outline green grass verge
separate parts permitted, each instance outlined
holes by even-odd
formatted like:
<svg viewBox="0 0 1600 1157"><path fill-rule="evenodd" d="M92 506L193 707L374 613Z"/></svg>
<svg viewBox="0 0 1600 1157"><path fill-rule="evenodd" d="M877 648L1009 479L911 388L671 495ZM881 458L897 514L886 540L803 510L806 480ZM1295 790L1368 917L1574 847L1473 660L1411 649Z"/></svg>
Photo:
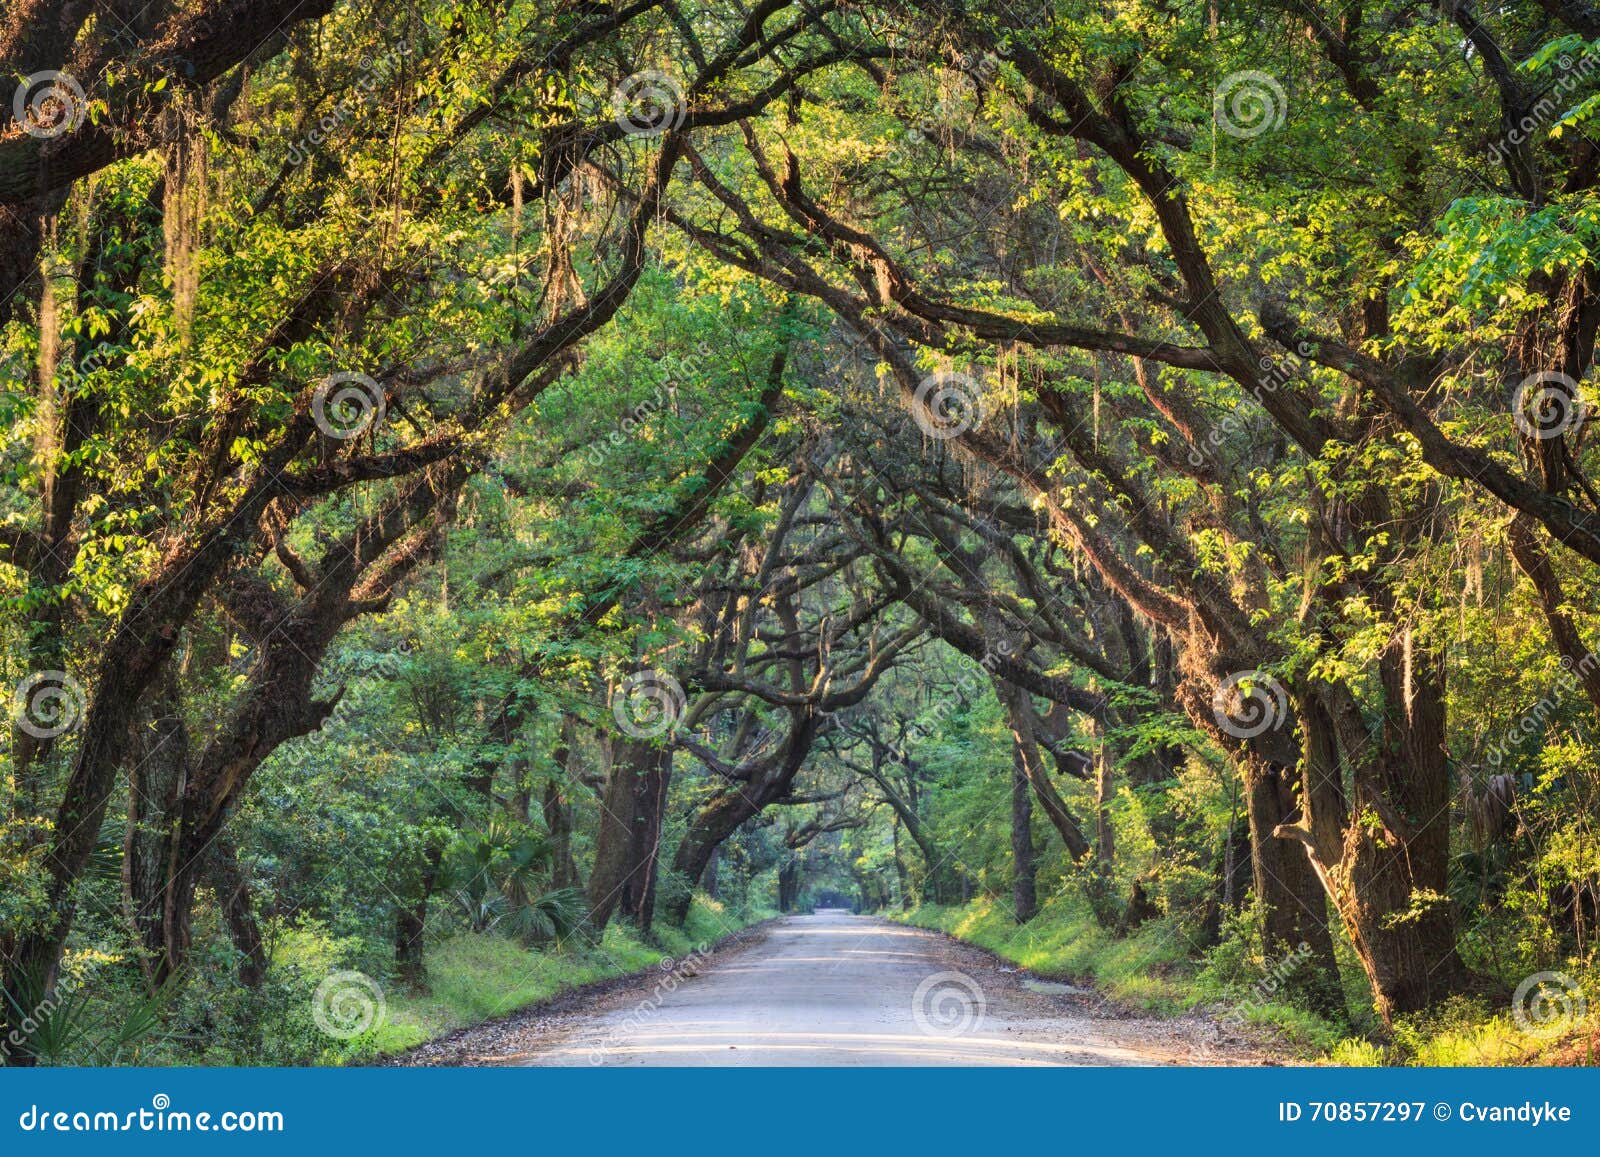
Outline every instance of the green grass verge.
<svg viewBox="0 0 1600 1157"><path fill-rule="evenodd" d="M1386 1035L1373 1026L1368 1038L1270 995L1258 981L1271 967L1243 936L1231 935L1197 961L1181 928L1169 917L1148 922L1133 935L1120 939L1099 926L1085 902L1060 895L1048 902L1028 925L1016 926L1005 907L981 898L963 906L926 906L890 917L912 925L940 931L989 950L1041 976L1093 985L1116 1002L1165 1016L1205 1010L1220 1019L1236 1016L1265 1032L1262 1040L1302 1060L1342 1066L1497 1066L1539 1064L1592 1065L1600 1053L1600 1016L1580 1017L1554 1037L1524 1030L1510 1014L1483 1001L1457 997L1425 1013L1400 1019ZM1600 1007L1592 981L1584 984L1590 999L1572 998L1576 1007ZM1359 969L1352 958L1340 960L1342 973L1359 987ZM1357 986L1347 994L1352 1009L1365 997Z"/></svg>
<svg viewBox="0 0 1600 1157"><path fill-rule="evenodd" d="M1329 1052L1328 1063L1355 1066L1401 1065L1443 1067L1461 1066L1484 1067L1542 1065L1595 1066L1600 1046L1600 1028L1594 1015L1582 1015L1592 1002L1573 997L1571 1012L1547 1031L1531 1021L1527 1030L1514 1016L1477 998L1452 998L1425 1013L1398 1019L1390 1040L1382 1043L1354 1038L1342 1041Z"/></svg>
<svg viewBox="0 0 1600 1157"><path fill-rule="evenodd" d="M1116 1001L1170 1016L1186 1011L1197 1003L1183 941L1162 921L1149 923L1129 937L1118 939L1099 926L1088 908L1058 897L1043 906L1034 919L1024 925L1016 925L1005 907L981 898L963 906L926 905L892 918L917 926L937 930L992 951L1042 977L1093 984Z"/></svg>
<svg viewBox="0 0 1600 1157"><path fill-rule="evenodd" d="M366 1036L345 1063L400 1052L452 1031L499 1017L546 1000L574 987L652 967L666 958L683 956L711 945L731 932L775 915L763 910L736 915L714 900L696 896L683 928L657 927L654 945L645 944L629 926L613 921L598 946L571 944L547 951L535 951L495 934L460 934L442 943L426 955L430 991L426 994L389 993L384 1024Z"/></svg>
<svg viewBox="0 0 1600 1157"><path fill-rule="evenodd" d="M1272 1044L1305 1059L1326 1052L1338 1043L1343 1033L1328 1021L1251 989L1252 978L1267 972L1267 962L1231 960L1227 971L1197 963L1190 956L1189 938L1170 916L1150 921L1129 936L1118 937L1100 926L1084 901L1060 895L1045 903L1031 922L1018 926L1005 907L981 898L961 907L928 905L890 917L918 927L937 930L989 950L1039 976L1093 986L1115 1002L1160 1015L1175 1016L1206 1008L1223 1017L1236 1011L1246 1023L1266 1030Z"/></svg>

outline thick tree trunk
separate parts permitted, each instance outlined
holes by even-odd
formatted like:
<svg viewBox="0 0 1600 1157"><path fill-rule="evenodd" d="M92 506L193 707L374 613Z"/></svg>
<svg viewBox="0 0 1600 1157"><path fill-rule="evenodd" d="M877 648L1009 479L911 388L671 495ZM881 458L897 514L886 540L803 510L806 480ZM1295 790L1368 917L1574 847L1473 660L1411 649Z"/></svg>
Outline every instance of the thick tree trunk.
<svg viewBox="0 0 1600 1157"><path fill-rule="evenodd" d="M177 802L191 772L189 735L179 712L177 689L170 679L151 707L150 717L137 726L129 769L128 820L124 844L123 870L124 898L140 951L140 964L148 986L157 987L184 957L190 938L190 905L185 901L192 890L193 871L181 863L177 826Z"/></svg>
<svg viewBox="0 0 1600 1157"><path fill-rule="evenodd" d="M395 910L394 949L397 976L401 982L418 991L425 991L427 987L425 955L426 920L431 899L437 884L443 857L443 843L435 843L426 850L412 899L397 902Z"/></svg>
<svg viewBox="0 0 1600 1157"><path fill-rule="evenodd" d="M1290 831L1303 823L1302 800L1297 797L1294 768L1303 764L1307 783L1319 792L1338 789L1336 770L1331 778L1318 769L1338 762L1325 752L1331 737L1320 716L1308 703L1298 716L1290 712L1276 725L1246 739L1220 729L1210 696L1200 694L1196 682L1187 680L1180 686L1178 696L1190 718L1213 734L1229 754L1240 775L1248 830L1249 866L1268 960L1275 964L1291 957L1305 961L1292 972L1289 982L1313 1008L1341 1018L1344 1014L1343 998L1328 920L1326 895L1318 872ZM1293 739L1296 730L1302 731L1305 747L1297 747Z"/></svg>
<svg viewBox="0 0 1600 1157"><path fill-rule="evenodd" d="M751 791L725 790L712 797L692 819L674 857L674 869L686 879L703 873L714 851L746 821L758 813L766 802L755 787ZM676 897L669 904L669 918L676 924L686 919L690 898L685 895Z"/></svg>
<svg viewBox="0 0 1600 1157"><path fill-rule="evenodd" d="M1223 907L1236 912L1242 907L1250 886L1252 858L1248 816L1243 816L1236 819L1229 829L1222 852L1219 883L1220 901Z"/></svg>
<svg viewBox="0 0 1600 1157"><path fill-rule="evenodd" d="M1114 794L1113 765L1102 743L1096 755L1096 855L1098 867L1103 876L1109 878L1114 868L1115 854L1115 842L1110 807Z"/></svg>
<svg viewBox="0 0 1600 1157"><path fill-rule="evenodd" d="M555 888L573 888L582 886L581 875L572 854L572 822L571 813L556 779L552 778L546 781L542 802L542 811L551 846L552 870L551 884Z"/></svg>
<svg viewBox="0 0 1600 1157"><path fill-rule="evenodd" d="M1020 747L1014 745L1014 756L1011 783L1011 839L1013 878L1013 916L1017 924L1027 923L1037 913L1036 868L1032 829L1032 801L1031 788L1026 766L1027 760Z"/></svg>
<svg viewBox="0 0 1600 1157"><path fill-rule="evenodd" d="M255 915L253 898L237 858L236 850L228 839L220 836L212 845L209 868L210 876L231 939L240 956L238 970L240 983L247 988L259 988L265 979L268 963L264 944Z"/></svg>
<svg viewBox="0 0 1600 1157"><path fill-rule="evenodd" d="M649 929L654 917L657 866L665 797L670 778L671 748L633 740L618 744L603 798L594 867L588 884L589 926L597 935L618 912L636 921L642 930ZM688 879L695 879L704 871L704 861Z"/></svg>
<svg viewBox="0 0 1600 1157"><path fill-rule="evenodd" d="M1111 931L1118 929L1122 916L1113 889L1113 874L1115 863L1115 841L1109 808L1113 791L1112 768L1102 742L1098 748L1094 761L1095 811L1095 834L1093 870L1086 882L1087 898L1099 926Z"/></svg>
<svg viewBox="0 0 1600 1157"><path fill-rule="evenodd" d="M651 750L639 776L629 849L629 866L622 885L619 907L621 914L633 920L642 933L652 928L657 891L659 855L666 800L671 778L672 750L666 746Z"/></svg>
<svg viewBox="0 0 1600 1157"><path fill-rule="evenodd" d="M1045 814L1062 839L1070 858L1076 863L1090 854L1091 847L1080 826L1052 781L1042 756L1031 711L1024 691L1009 683L996 679L994 683L997 698L1006 714L1008 726L1012 733L1016 757L1022 761L1023 771Z"/></svg>
<svg viewBox="0 0 1600 1157"><path fill-rule="evenodd" d="M1294 771L1257 756L1246 759L1244 774L1253 888L1262 912L1263 946L1269 963L1295 957L1307 957L1305 963L1291 974L1289 982L1317 1011L1342 1016L1344 1011L1323 886L1302 845L1278 835L1280 828L1298 822L1299 806L1294 793Z"/></svg>
<svg viewBox="0 0 1600 1157"><path fill-rule="evenodd" d="M594 856L587 893L588 921L593 934L599 937L620 903L622 886L627 877L632 839L632 820L638 788L639 769L635 757L643 755L636 744L617 745L607 776L601 802Z"/></svg>
<svg viewBox="0 0 1600 1157"><path fill-rule="evenodd" d="M700 887L711 900L720 900L720 889L718 876L721 856L720 848L714 849L703 872L700 882Z"/></svg>
<svg viewBox="0 0 1600 1157"><path fill-rule="evenodd" d="M693 880L702 877L712 854L745 822L788 793L815 740L820 719L810 706L797 709L783 759L775 768L746 782L733 784L714 795L694 816L674 856L673 868L683 879ZM685 890L673 897L669 909L669 919L680 925L686 917L691 898Z"/></svg>
<svg viewBox="0 0 1600 1157"><path fill-rule="evenodd" d="M896 836L901 824L921 852L924 863L924 890L935 904L951 903L957 892L956 870L947 856L940 852L913 804L902 796L884 773L879 762L879 752L873 753L873 767L869 773L900 822L896 827ZM903 870L903 861L898 862Z"/></svg>
<svg viewBox="0 0 1600 1157"><path fill-rule="evenodd" d="M1338 704L1327 714L1337 726L1345 763L1355 767L1354 790L1336 837L1326 816L1316 812L1321 793L1312 794L1313 815L1301 838L1309 847L1373 990L1377 1012L1388 1023L1397 1015L1421 1010L1450 994L1492 988L1491 982L1468 971L1456 950L1454 911L1448 897L1451 786L1446 754L1444 669L1441 656L1423 648L1407 628L1399 633L1378 661L1386 711L1376 750L1352 703Z"/></svg>
<svg viewBox="0 0 1600 1157"><path fill-rule="evenodd" d="M780 912L788 913L795 909L803 879L798 858L791 856L780 866L777 878L778 890L778 907Z"/></svg>
<svg viewBox="0 0 1600 1157"><path fill-rule="evenodd" d="M901 839L901 825L896 821L892 826L892 840L893 858L900 894L900 907L903 912L911 910L913 902L909 873L902 850Z"/></svg>

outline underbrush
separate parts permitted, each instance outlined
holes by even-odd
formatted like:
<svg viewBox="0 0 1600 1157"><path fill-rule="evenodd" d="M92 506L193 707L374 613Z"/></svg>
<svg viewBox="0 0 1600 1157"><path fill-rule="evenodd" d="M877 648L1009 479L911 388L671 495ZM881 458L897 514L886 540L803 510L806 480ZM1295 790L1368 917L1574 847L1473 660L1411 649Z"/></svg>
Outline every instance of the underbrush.
<svg viewBox="0 0 1600 1157"><path fill-rule="evenodd" d="M1600 992L1592 977L1561 993L1560 1022L1544 1028L1538 1018L1552 1015L1551 1006L1534 1012L1528 1023L1480 998L1454 998L1423 1014L1401 1018L1385 1033L1367 1006L1361 972L1353 957L1341 952L1341 974L1347 982L1347 1004L1357 1017L1353 1025L1339 1024L1284 999L1280 968L1263 954L1248 913L1226 923L1221 940L1204 952L1194 952L1185 925L1170 915L1151 920L1125 938L1100 927L1086 901L1065 894L1048 901L1028 924L1016 926L1006 907L982 898L962 906L927 905L891 917L919 927L937 930L986 949L1043 977L1093 986L1111 1001L1162 1015L1202 1012L1224 1023L1250 1026L1297 1059L1342 1066L1414 1065L1419 1066L1593 1065L1600 1054L1600 1025L1591 1010L1600 1008Z"/></svg>
<svg viewBox="0 0 1600 1157"><path fill-rule="evenodd" d="M1483 1067L1550 1065L1593 1066L1600 1051L1600 1029L1594 1017L1583 1013L1594 1006L1592 996L1573 1003L1578 1014L1563 1017L1547 1028L1477 998L1454 998L1425 1013L1399 1018L1387 1040L1352 1038L1340 1041L1325 1057L1329 1064L1367 1067L1376 1066ZM1592 995L1595 987L1591 982L1587 987Z"/></svg>
<svg viewBox="0 0 1600 1157"><path fill-rule="evenodd" d="M938 930L986 949L1042 977L1093 986L1110 1001L1161 1015L1174 1016L1199 1011L1248 1026L1287 1052L1308 1059L1336 1045L1344 1031L1324 1018L1279 999L1261 979L1271 974L1273 964L1237 930L1197 962L1191 949L1192 933L1177 917L1165 916L1148 921L1131 934L1120 938L1099 924L1086 900L1060 894L1043 905L1037 915L1025 925L1015 925L1006 907L981 898L963 906L926 905L895 917L911 925Z"/></svg>
<svg viewBox="0 0 1600 1157"><path fill-rule="evenodd" d="M696 895L683 928L658 926L648 942L627 924L613 920L598 945L576 936L537 949L498 933L460 931L441 939L426 955L427 989L418 992L387 978L388 946L337 934L318 921L263 923L270 964L260 985L249 989L238 984L235 959L224 948L198 955L193 969L156 999L145 995L137 968L122 957L70 958L58 1004L32 1041L36 1057L44 1064L229 1065L260 1066L358 1064L413 1047L441 1034L514 1012L582 985L646 969L706 949L730 933L776 914L761 908L744 912Z"/></svg>
<svg viewBox="0 0 1600 1157"><path fill-rule="evenodd" d="M570 941L560 947L536 952L497 935L462 933L443 943L427 956L429 991L425 994L398 993L389 997L384 1024L340 1058L329 1058L336 1064L402 1051L447 1032L512 1013L579 986L660 965L663 961L706 949L730 933L776 914L762 909L740 914L711 899L696 895L683 927L657 926L648 944L630 926L613 920L599 945Z"/></svg>

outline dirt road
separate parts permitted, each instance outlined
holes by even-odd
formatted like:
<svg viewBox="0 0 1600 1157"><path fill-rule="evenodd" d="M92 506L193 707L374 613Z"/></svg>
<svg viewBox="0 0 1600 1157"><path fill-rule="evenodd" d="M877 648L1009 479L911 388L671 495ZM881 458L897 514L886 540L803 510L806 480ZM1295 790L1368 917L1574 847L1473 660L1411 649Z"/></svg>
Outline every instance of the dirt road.
<svg viewBox="0 0 1600 1157"><path fill-rule="evenodd" d="M604 996L580 1011L472 1030L459 1040L449 1063L561 1066L737 1066L1249 1064L1266 1059L1240 1042L1222 1039L1214 1022L1198 1017L1171 1019L1120 1015L1086 990L1039 982L996 963L989 955L933 933L847 912L823 911L776 921L746 945L708 960L694 957L670 965L657 975Z"/></svg>

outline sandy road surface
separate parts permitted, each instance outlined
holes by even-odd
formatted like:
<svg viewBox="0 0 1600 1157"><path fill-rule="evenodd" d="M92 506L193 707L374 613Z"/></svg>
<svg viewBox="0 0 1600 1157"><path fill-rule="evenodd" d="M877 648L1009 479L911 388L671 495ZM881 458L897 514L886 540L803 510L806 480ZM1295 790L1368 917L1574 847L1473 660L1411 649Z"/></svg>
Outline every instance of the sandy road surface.
<svg viewBox="0 0 1600 1157"><path fill-rule="evenodd" d="M846 912L826 911L777 921L745 945L706 961L692 959L599 998L580 1010L468 1031L432 1063L640 1066L1084 1065L1257 1063L1266 1059L1241 1042L1222 1038L1213 1022L1199 1017L1172 1019L1118 1015L1089 992L1036 982L975 949L936 934Z"/></svg>

